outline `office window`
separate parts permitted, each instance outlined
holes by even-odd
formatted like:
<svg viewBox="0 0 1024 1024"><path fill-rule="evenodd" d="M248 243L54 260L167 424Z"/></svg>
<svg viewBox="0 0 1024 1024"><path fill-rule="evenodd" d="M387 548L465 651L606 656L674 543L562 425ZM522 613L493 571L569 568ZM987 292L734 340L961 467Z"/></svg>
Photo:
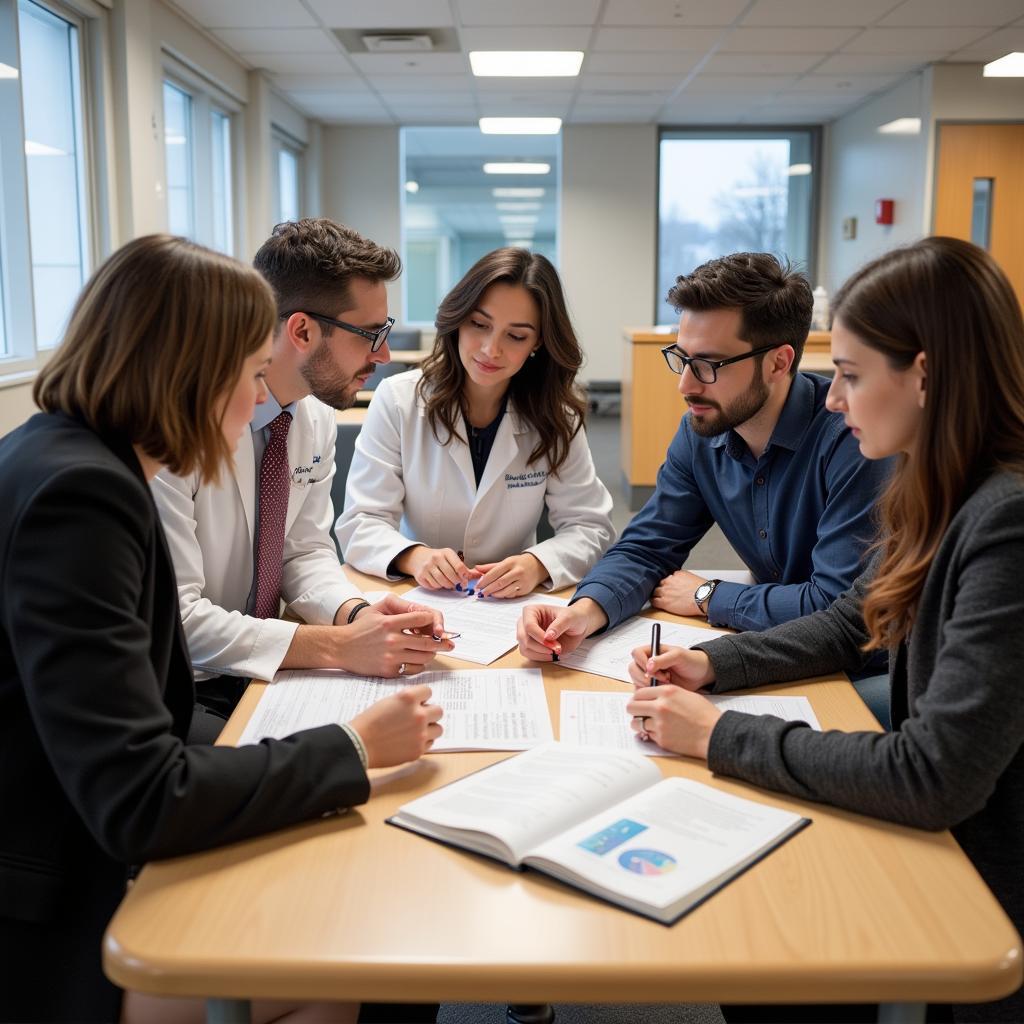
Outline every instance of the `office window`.
<svg viewBox="0 0 1024 1024"><path fill-rule="evenodd" d="M4 277L2 260L0 263L0 358L10 355L7 343L6 314L4 292Z"/></svg>
<svg viewBox="0 0 1024 1024"><path fill-rule="evenodd" d="M165 81L163 86L164 108L164 131L167 189L168 228L171 233L191 238L195 237L195 212L193 172L192 99L188 93L169 82Z"/></svg>
<svg viewBox="0 0 1024 1024"><path fill-rule="evenodd" d="M708 260L737 251L769 251L813 272L813 237L817 131L803 130L699 131L666 131L661 134L659 176L659 259L655 317L658 323L675 322L677 315L665 298L675 279Z"/></svg>
<svg viewBox="0 0 1024 1024"><path fill-rule="evenodd" d="M440 300L481 256L494 249L510 245L524 246L543 254L557 264L557 214L559 195L560 136L486 136L476 128L416 128L402 129L402 199L404 319L409 324L433 324ZM515 173L518 164L535 164L534 173Z"/></svg>
<svg viewBox="0 0 1024 1024"><path fill-rule="evenodd" d="M89 271L88 207L83 154L80 42L78 26L31 0L18 1L24 127L36 347L51 348L60 341L68 315Z"/></svg>
<svg viewBox="0 0 1024 1024"><path fill-rule="evenodd" d="M211 112L212 199L212 247L228 254L234 254L233 199L231 146L231 117L218 109Z"/></svg>
<svg viewBox="0 0 1024 1024"><path fill-rule="evenodd" d="M301 186L301 150L275 135L277 184L275 218L279 222L299 220L302 203Z"/></svg>

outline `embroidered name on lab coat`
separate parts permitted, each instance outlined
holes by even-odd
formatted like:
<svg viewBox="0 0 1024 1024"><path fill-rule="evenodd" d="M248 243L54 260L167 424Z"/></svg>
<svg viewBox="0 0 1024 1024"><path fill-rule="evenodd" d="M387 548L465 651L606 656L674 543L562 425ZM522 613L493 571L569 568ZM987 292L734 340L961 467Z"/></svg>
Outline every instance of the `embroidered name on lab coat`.
<svg viewBox="0 0 1024 1024"><path fill-rule="evenodd" d="M518 474L505 474L506 489L526 488L539 486L544 483L549 473L544 470L537 470Z"/></svg>
<svg viewBox="0 0 1024 1024"><path fill-rule="evenodd" d="M315 465L320 463L320 455L313 456L312 464L308 465L300 465L293 468L291 475L291 480L293 484L302 486L316 483L321 478L315 478L311 475Z"/></svg>

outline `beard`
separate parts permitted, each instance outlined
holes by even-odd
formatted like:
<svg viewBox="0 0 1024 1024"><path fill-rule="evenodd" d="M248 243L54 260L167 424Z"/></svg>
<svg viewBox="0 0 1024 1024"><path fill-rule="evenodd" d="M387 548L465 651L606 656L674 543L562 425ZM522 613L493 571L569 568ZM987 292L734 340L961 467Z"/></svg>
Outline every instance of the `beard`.
<svg viewBox="0 0 1024 1024"><path fill-rule="evenodd" d="M356 378L373 373L375 364L368 364L359 370L356 374L346 375L339 370L326 345L321 344L301 368L300 372L312 395L325 404L336 410L348 409L354 404L358 388Z"/></svg>
<svg viewBox="0 0 1024 1024"><path fill-rule="evenodd" d="M768 388L758 372L748 390L738 397L726 408L706 399L700 398L696 403L711 406L718 410L717 414L698 416L692 412L690 418L691 429L698 435L704 437L714 437L732 430L748 421L762 409L769 396ZM689 398L684 396L688 403Z"/></svg>

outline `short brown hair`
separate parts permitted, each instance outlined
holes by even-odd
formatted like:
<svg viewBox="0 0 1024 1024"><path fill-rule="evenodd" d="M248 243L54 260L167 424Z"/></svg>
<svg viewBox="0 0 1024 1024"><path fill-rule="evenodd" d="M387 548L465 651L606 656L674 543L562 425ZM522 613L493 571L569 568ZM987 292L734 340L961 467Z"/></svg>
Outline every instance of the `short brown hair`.
<svg viewBox="0 0 1024 1024"><path fill-rule="evenodd" d="M396 251L377 244L350 228L327 218L307 218L276 225L270 238L261 246L254 259L254 266L270 284L275 294L278 314L297 311L334 315L347 307L350 280L359 277L375 281L393 281L401 273L401 261ZM332 326L323 324L324 336L331 334Z"/></svg>
<svg viewBox="0 0 1024 1024"><path fill-rule="evenodd" d="M666 299L678 311L703 312L724 309L737 309L741 315L740 338L754 348L787 344L794 348L795 354L791 372L796 372L811 324L813 297L810 285L805 275L793 269L789 262L781 263L773 254L744 252L729 255L704 263L688 275L679 276Z"/></svg>
<svg viewBox="0 0 1024 1024"><path fill-rule="evenodd" d="M570 319L558 273L547 257L520 247L507 247L492 251L479 259L441 302L436 319L437 334L431 355L423 362L423 375L418 386L435 437L441 442L439 427L444 427L448 437L459 436L458 424L463 412L465 372L458 351L459 329L478 306L484 291L499 282L524 288L536 302L540 317L538 328L539 349L512 378L508 388L517 412L537 431L539 439L528 460L529 465L546 455L551 473L556 473L568 457L571 441L583 424L586 404L575 382L584 357Z"/></svg>
<svg viewBox="0 0 1024 1024"><path fill-rule="evenodd" d="M238 378L244 363L269 337L275 321L271 291L259 275L236 260L177 237L152 234L127 243L96 270L77 299L61 346L36 378L32 396L42 410L80 416L94 431L121 433L176 475L199 471L204 480L215 480L220 467L231 458L232 448L221 432L218 408Z"/></svg>

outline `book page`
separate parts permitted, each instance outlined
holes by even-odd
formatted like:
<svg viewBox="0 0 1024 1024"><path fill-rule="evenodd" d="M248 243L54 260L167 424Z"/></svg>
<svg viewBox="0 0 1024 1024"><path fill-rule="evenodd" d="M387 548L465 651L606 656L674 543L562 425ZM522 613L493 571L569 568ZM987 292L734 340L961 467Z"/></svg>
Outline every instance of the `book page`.
<svg viewBox="0 0 1024 1024"><path fill-rule="evenodd" d="M399 817L416 819L447 828L489 833L506 845L518 861L526 850L553 834L656 782L662 776L652 762L616 751L573 749L552 742L469 776L402 806Z"/></svg>
<svg viewBox="0 0 1024 1024"><path fill-rule="evenodd" d="M575 879L586 880L595 891L613 893L643 907L665 908L694 892L698 896L800 822L800 816L784 810L736 797L688 779L672 777L569 829L529 853L527 862L543 861L568 870Z"/></svg>
<svg viewBox="0 0 1024 1024"><path fill-rule="evenodd" d="M650 644L652 619L634 617L604 634L584 641L576 651L560 656L559 664L574 669L624 681L630 682L628 667L633 649ZM705 642L727 634L725 632L661 621L661 643L663 647L668 646L688 648L694 644Z"/></svg>
<svg viewBox="0 0 1024 1024"><path fill-rule="evenodd" d="M280 671L273 683L266 688L237 744L253 744L264 738L282 738L302 729L349 721L372 704L407 687L424 683L432 688L431 702L445 709L441 724L444 731L430 752L465 750L521 750L552 740L553 732L541 672L535 669L496 669L483 672L474 670L425 672L395 680L351 675L338 671Z"/></svg>
<svg viewBox="0 0 1024 1024"><path fill-rule="evenodd" d="M679 756L664 749L652 741L643 741L630 727L631 718L625 709L632 696L631 692L563 691L561 695L559 740L563 743L575 746L597 746L630 751L648 756ZM743 696L711 695L706 698L722 711L731 710L752 714L768 714L791 721L804 721L818 731L820 726L809 700L801 696Z"/></svg>
<svg viewBox="0 0 1024 1024"><path fill-rule="evenodd" d="M567 600L543 594L531 594L521 598L511 599L480 598L466 593L450 590L434 591L419 586L401 595L402 599L418 603L443 612L446 630L462 634L454 642L455 648L450 657L487 666L516 646L516 626L525 606L531 604L548 604L563 607L568 604ZM379 595L365 595L372 601Z"/></svg>

